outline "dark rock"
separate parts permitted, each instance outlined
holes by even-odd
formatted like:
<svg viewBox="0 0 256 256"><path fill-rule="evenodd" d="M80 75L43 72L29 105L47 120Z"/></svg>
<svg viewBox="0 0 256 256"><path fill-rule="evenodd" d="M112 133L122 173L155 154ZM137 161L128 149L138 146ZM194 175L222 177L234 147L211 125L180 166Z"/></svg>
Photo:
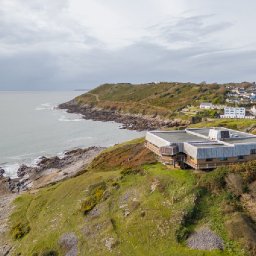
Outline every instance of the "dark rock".
<svg viewBox="0 0 256 256"><path fill-rule="evenodd" d="M4 177L5 170L4 169L0 167L0 178Z"/></svg>
<svg viewBox="0 0 256 256"><path fill-rule="evenodd" d="M62 160L58 157L56 156L51 158L43 157L42 157L38 164L38 165L41 169L50 168L59 168L60 160Z"/></svg>
<svg viewBox="0 0 256 256"><path fill-rule="evenodd" d="M24 165L21 165L17 171L17 175L20 179L21 177L22 179L23 175L24 177L27 172L29 167L23 164Z"/></svg>
<svg viewBox="0 0 256 256"><path fill-rule="evenodd" d="M173 127L184 126L186 127L189 123L189 121L179 120L167 120L169 121L157 119L156 117L151 117L139 115L125 114L115 111L107 109L103 109L92 107L94 106L86 105L81 106L74 100L71 101L60 105L59 106L60 109L66 109L70 113L78 113L82 114L85 119L90 119L96 121L112 121L123 124L122 125L121 129L137 130L139 131L148 130L152 130L165 127Z"/></svg>

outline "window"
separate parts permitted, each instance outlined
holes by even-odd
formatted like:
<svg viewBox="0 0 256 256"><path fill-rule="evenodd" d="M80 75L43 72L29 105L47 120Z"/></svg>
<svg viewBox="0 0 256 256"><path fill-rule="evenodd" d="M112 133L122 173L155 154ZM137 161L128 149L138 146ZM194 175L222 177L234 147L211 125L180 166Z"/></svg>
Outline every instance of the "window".
<svg viewBox="0 0 256 256"><path fill-rule="evenodd" d="M220 158L220 161L227 161L229 159L225 157L222 158Z"/></svg>
<svg viewBox="0 0 256 256"><path fill-rule="evenodd" d="M251 154L256 154L256 149L251 149Z"/></svg>
<svg viewBox="0 0 256 256"><path fill-rule="evenodd" d="M214 160L211 158L207 158L206 161L209 162Z"/></svg>
<svg viewBox="0 0 256 256"><path fill-rule="evenodd" d="M240 160L244 159L244 156L238 156L239 161Z"/></svg>

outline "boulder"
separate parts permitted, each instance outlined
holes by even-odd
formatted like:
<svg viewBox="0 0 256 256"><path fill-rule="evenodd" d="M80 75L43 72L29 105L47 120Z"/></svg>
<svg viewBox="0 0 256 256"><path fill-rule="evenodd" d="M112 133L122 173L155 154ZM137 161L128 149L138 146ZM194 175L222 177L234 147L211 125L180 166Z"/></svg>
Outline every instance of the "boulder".
<svg viewBox="0 0 256 256"><path fill-rule="evenodd" d="M1 179L4 175L5 171L4 169L0 167L0 177Z"/></svg>

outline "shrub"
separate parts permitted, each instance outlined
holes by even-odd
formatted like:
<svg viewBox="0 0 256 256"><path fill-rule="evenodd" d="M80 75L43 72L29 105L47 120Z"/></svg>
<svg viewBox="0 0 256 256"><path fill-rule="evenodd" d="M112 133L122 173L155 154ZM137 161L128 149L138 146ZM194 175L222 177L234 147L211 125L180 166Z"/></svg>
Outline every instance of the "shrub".
<svg viewBox="0 0 256 256"><path fill-rule="evenodd" d="M241 176L243 180L245 185L252 182L256 180L256 161L253 161L249 162L241 164L237 164L230 167L230 171L234 173L239 173Z"/></svg>
<svg viewBox="0 0 256 256"><path fill-rule="evenodd" d="M224 188L226 184L225 178L228 172L228 168L226 167L219 167L213 171L206 174L201 178L200 183L201 186L206 188L207 190L216 192Z"/></svg>
<svg viewBox="0 0 256 256"><path fill-rule="evenodd" d="M16 224L16 225L12 227L11 232L12 237L16 240L21 239L27 234L30 232L30 225L29 227L28 223L20 223Z"/></svg>
<svg viewBox="0 0 256 256"><path fill-rule="evenodd" d="M58 252L53 250L48 250L44 251L41 255L42 256L58 256Z"/></svg>
<svg viewBox="0 0 256 256"><path fill-rule="evenodd" d="M104 193L106 190L106 184L105 182L101 182L90 186L89 189L88 196L84 202L82 203L81 207L81 211L85 214L86 214L92 210L97 204L98 203L100 202L103 197Z"/></svg>
<svg viewBox="0 0 256 256"><path fill-rule="evenodd" d="M124 169L126 170L122 170L121 173L122 177L129 175L141 175L141 176L145 175L145 171L141 169Z"/></svg>

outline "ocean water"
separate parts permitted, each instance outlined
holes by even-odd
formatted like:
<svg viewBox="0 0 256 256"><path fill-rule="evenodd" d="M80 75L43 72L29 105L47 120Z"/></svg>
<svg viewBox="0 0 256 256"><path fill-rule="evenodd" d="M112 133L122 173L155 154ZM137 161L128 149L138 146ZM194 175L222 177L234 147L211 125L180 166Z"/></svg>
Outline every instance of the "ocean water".
<svg viewBox="0 0 256 256"><path fill-rule="evenodd" d="M145 133L120 129L120 124L112 122L97 122L89 120L84 120L79 114L70 114L63 110L56 109L57 105L78 96L82 92L0 92L0 167L4 168L8 176L15 177L19 165L24 163L34 165L40 156L46 156L61 155L64 151L79 147L100 146L108 146L123 142L131 139L143 136Z"/></svg>

